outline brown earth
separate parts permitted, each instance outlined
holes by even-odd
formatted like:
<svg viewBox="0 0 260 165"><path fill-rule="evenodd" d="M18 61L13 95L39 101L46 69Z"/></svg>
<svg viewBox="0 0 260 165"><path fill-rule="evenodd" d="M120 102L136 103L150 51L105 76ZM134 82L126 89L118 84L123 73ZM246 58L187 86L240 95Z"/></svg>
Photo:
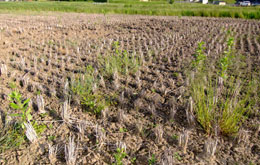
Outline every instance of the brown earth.
<svg viewBox="0 0 260 165"><path fill-rule="evenodd" d="M7 66L7 75L1 73L0 90L1 97L0 102L2 112L11 113L7 96L11 93L10 83L14 82L19 90L25 98L30 98L36 104L36 92L41 91L45 101L45 109L48 114L42 118L36 108L33 108L33 119L47 125L47 130L40 135L37 146L28 141L18 148L9 150L0 154L0 164L65 164L64 147L70 136L74 136L77 147L77 164L112 164L115 160L113 155L120 143L126 145L127 155L122 164L131 164L131 159L136 158L135 165L148 164L150 158L155 155L157 164L162 164L163 160L168 153L175 164L260 164L259 105L254 115L249 116L243 127L248 133L249 140L237 144L237 138L229 138L220 136L214 160L210 162L205 158L203 149L205 141L208 137L198 125L190 127L187 121L185 111L187 107L187 100L184 95L185 89L185 79L184 70L196 50L198 42L202 41L206 43L206 53L213 57L222 53L225 49L226 34L228 30L235 32L237 52L246 55L251 67L259 72L260 56L260 22L252 20L187 17L166 17L111 15L98 15L49 13L45 15L23 16L4 14L0 15L0 63ZM61 107L65 99L63 91L66 79L83 70L86 65L94 65L96 58L99 54L105 54L110 51L113 41L119 41L120 49L139 55L144 55L146 63L141 67L140 83L135 79L136 75L131 74L127 84L125 77L120 77L120 88L116 90L108 81L107 88L100 89L105 93L119 95L118 104L109 107L105 117L98 117L92 114L85 112L76 103L72 103L70 109L71 115L74 119L72 123L61 121ZM184 129L190 129L190 138L188 142L187 153L184 153L178 145L177 137ZM58 146L57 157L52 159L48 155L48 144ZM83 134L78 129L78 124L84 122ZM170 112L172 108L176 108L176 113L172 119ZM160 131L164 132L161 138L155 135ZM49 140L49 136L55 136L55 140ZM104 143L97 143L97 138Z"/></svg>

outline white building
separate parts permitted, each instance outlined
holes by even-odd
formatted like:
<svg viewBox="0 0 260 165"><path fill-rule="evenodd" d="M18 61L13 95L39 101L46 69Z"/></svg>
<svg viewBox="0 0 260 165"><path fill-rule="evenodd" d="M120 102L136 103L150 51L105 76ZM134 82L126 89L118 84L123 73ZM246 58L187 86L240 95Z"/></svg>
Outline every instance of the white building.
<svg viewBox="0 0 260 165"><path fill-rule="evenodd" d="M208 0L202 0L202 4L208 4Z"/></svg>

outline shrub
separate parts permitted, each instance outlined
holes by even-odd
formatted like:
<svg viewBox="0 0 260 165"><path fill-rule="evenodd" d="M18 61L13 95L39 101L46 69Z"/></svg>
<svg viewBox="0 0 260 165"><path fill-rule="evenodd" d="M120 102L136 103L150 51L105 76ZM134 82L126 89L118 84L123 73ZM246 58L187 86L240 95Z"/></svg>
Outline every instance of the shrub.
<svg viewBox="0 0 260 165"><path fill-rule="evenodd" d="M168 2L169 4L173 4L174 2L174 0L169 0Z"/></svg>

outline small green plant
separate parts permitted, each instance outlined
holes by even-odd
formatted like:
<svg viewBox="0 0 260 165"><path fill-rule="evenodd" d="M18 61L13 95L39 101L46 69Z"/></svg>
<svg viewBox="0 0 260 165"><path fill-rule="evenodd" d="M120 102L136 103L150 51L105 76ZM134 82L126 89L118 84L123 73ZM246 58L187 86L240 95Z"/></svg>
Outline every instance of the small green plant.
<svg viewBox="0 0 260 165"><path fill-rule="evenodd" d="M133 157L131 160L131 164L134 164L136 160L136 157Z"/></svg>
<svg viewBox="0 0 260 165"><path fill-rule="evenodd" d="M149 165L153 165L156 164L156 159L155 154L152 154L152 155L149 159L148 161Z"/></svg>
<svg viewBox="0 0 260 165"><path fill-rule="evenodd" d="M182 159L178 152L175 152L174 155L175 158L179 161L183 160Z"/></svg>
<svg viewBox="0 0 260 165"><path fill-rule="evenodd" d="M139 58L132 56L129 55L127 51L119 50L119 41L118 43L117 41L112 44L113 52L112 50L111 54L104 56L99 56L98 61L99 67L101 71L102 75L108 79L112 78L112 77L115 71L122 75L128 75L129 73L133 73L137 72L141 64Z"/></svg>
<svg viewBox="0 0 260 165"><path fill-rule="evenodd" d="M126 128L122 128L122 127L119 129L120 133L124 133L128 131Z"/></svg>
<svg viewBox="0 0 260 165"><path fill-rule="evenodd" d="M26 123L30 121L32 121L32 124L32 125L36 132L38 134L42 133L46 129L46 125L42 124L38 124L37 122L32 120L32 117L30 113L31 111L28 104L30 100L31 99L22 100L22 95L18 92L14 91L9 95L10 99L10 104L9 104L11 108L19 112L11 114L10 116L13 116L18 117L18 121L14 124L10 124L3 128L0 134L0 152L3 152L9 149L19 147L26 139L25 131L25 127L24 123Z"/></svg>
<svg viewBox="0 0 260 165"><path fill-rule="evenodd" d="M21 125L17 123L13 125L9 125L9 126L2 129L0 133L0 153L6 152L5 151L10 149L19 147L25 140L26 138L24 129L22 129Z"/></svg>
<svg viewBox="0 0 260 165"><path fill-rule="evenodd" d="M35 121L32 121L32 125L35 130L37 134L40 134L44 132L47 128L48 127L44 124L39 124Z"/></svg>
<svg viewBox="0 0 260 165"><path fill-rule="evenodd" d="M52 129L53 128L53 124L51 122L48 126L49 129Z"/></svg>
<svg viewBox="0 0 260 165"><path fill-rule="evenodd" d="M227 47L228 45L227 51L224 51L224 55L220 60L220 65L221 69L220 71L220 75L223 79L227 79L228 78L227 71L228 68L231 63L232 57L233 59L232 52L232 51L234 43L234 38L230 37L227 42Z"/></svg>
<svg viewBox="0 0 260 165"><path fill-rule="evenodd" d="M112 47L117 55L118 54L120 53L119 48L119 43L120 42L116 41L112 43Z"/></svg>
<svg viewBox="0 0 260 165"><path fill-rule="evenodd" d="M173 141L174 140L178 140L178 135L174 134L172 136Z"/></svg>
<svg viewBox="0 0 260 165"><path fill-rule="evenodd" d="M8 85L10 88L14 90L16 87L16 86L15 82L10 82Z"/></svg>
<svg viewBox="0 0 260 165"><path fill-rule="evenodd" d="M98 83L95 77L94 76L93 71L94 73L94 68L90 65L88 65L85 70L83 75L80 75L75 78L70 85L70 86L72 93L80 96L87 95L91 93L92 93L94 84L97 83Z"/></svg>
<svg viewBox="0 0 260 165"><path fill-rule="evenodd" d="M195 59L193 60L192 64L193 68L197 69L199 71L202 69L204 61L205 61L206 57L206 55L204 53L205 47L202 45L206 44L203 42L199 42L198 44L198 48L196 50L196 54L193 55Z"/></svg>
<svg viewBox="0 0 260 165"><path fill-rule="evenodd" d="M98 115L102 113L101 112L107 105L106 101L105 100L102 95L94 94L90 94L88 95L83 95L81 99L81 103L84 108L85 109L90 112L94 112L93 113Z"/></svg>
<svg viewBox="0 0 260 165"><path fill-rule="evenodd" d="M39 90L37 90L36 93L36 95L41 95L41 91Z"/></svg>
<svg viewBox="0 0 260 165"><path fill-rule="evenodd" d="M251 160L249 163L249 165L255 165L255 162L254 164Z"/></svg>
<svg viewBox="0 0 260 165"><path fill-rule="evenodd" d="M260 44L260 34L257 38L258 43Z"/></svg>
<svg viewBox="0 0 260 165"><path fill-rule="evenodd" d="M114 154L114 157L116 161L117 162L113 164L116 165L123 165L123 162L122 162L124 158L125 158L127 154L125 153L124 149L117 148L117 153Z"/></svg>
<svg viewBox="0 0 260 165"><path fill-rule="evenodd" d="M22 101L22 97L20 93L15 91L14 91L9 95L11 103L9 104L11 108L15 110L19 111L21 112L11 114L9 115L16 117L20 117L21 119L21 123L20 123L22 128L24 129L25 128L24 123L30 121L32 118L31 114L31 110L32 109L28 108L30 99L26 99L25 101Z"/></svg>
<svg viewBox="0 0 260 165"><path fill-rule="evenodd" d="M173 75L174 78L176 78L180 75L179 74L178 72L174 72Z"/></svg>
<svg viewBox="0 0 260 165"><path fill-rule="evenodd" d="M72 92L72 95L76 95L79 96L80 102L84 110L91 112L95 114L99 115L101 112L108 104L105 99L103 95L98 93L97 89L98 83L99 83L97 78L94 75L94 69L91 65L87 66L85 73L83 74L85 75L80 75L73 80L70 85L70 88Z"/></svg>
<svg viewBox="0 0 260 165"><path fill-rule="evenodd" d="M40 116L42 118L46 117L48 114L49 113L41 113Z"/></svg>
<svg viewBox="0 0 260 165"><path fill-rule="evenodd" d="M57 137L53 135L49 135L51 136L48 136L48 140L50 141L54 141L56 138Z"/></svg>

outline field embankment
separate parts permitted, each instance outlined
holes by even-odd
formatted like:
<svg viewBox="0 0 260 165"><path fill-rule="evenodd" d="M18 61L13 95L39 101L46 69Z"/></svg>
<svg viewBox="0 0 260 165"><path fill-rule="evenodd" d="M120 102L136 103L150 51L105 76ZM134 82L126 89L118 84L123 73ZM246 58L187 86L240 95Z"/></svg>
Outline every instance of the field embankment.
<svg viewBox="0 0 260 165"><path fill-rule="evenodd" d="M79 2L78 2L50 2L0 2L0 12L6 13L7 12L11 13L42 12L52 11L63 12L91 13L110 14L126 14L145 15L178 16L189 16L212 17L228 17L237 18L256 19L260 19L260 7L247 7L227 6L209 5L205 5L197 3L179 3L169 4L163 1L142 2L136 1L111 1L108 3Z"/></svg>

